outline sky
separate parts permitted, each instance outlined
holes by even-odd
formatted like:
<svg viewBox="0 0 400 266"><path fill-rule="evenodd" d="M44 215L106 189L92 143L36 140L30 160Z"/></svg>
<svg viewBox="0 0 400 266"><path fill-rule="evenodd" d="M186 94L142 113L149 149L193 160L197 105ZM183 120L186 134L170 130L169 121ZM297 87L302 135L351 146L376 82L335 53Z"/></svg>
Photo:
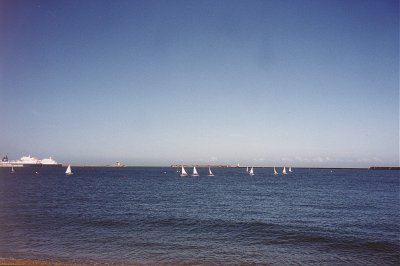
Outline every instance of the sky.
<svg viewBox="0 0 400 266"><path fill-rule="evenodd" d="M0 155L15 159L28 154L39 158L52 157L61 163L86 164L111 164L117 161L134 166L144 165L149 166L179 164L236 164L256 166L339 167L399 166L399 1L314 0L212 1L195 0L175 1L77 1L0 0Z"/></svg>

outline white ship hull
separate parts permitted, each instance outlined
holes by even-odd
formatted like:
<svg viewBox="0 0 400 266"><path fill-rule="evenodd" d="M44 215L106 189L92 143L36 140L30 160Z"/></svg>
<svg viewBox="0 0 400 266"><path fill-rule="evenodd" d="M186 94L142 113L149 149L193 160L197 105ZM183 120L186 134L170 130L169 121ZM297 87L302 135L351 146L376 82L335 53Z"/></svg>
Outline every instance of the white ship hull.
<svg viewBox="0 0 400 266"><path fill-rule="evenodd" d="M0 167L62 167L62 164L58 163L50 157L45 159L39 160L34 157L28 156L24 156L20 158L22 159L9 161L6 155L0 162Z"/></svg>

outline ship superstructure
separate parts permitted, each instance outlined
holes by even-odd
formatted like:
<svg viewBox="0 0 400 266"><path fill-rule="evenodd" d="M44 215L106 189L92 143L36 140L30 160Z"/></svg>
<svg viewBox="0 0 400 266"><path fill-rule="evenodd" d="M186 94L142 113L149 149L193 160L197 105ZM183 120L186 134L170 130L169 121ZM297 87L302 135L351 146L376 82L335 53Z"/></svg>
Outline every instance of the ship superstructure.
<svg viewBox="0 0 400 266"><path fill-rule="evenodd" d="M62 165L50 157L49 158L41 159L41 160L36 158L29 155L27 156L23 156L18 160L13 160L9 161L7 154L2 160L0 163L0 167L61 167Z"/></svg>

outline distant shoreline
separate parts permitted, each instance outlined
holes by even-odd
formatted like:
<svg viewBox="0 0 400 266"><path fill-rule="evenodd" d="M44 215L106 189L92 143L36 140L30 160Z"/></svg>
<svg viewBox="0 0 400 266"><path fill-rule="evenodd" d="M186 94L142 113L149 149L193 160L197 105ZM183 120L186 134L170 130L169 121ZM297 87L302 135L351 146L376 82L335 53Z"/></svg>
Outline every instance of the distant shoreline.
<svg viewBox="0 0 400 266"><path fill-rule="evenodd" d="M369 167L369 170L400 170L400 167L388 167L376 166L372 166L374 167Z"/></svg>
<svg viewBox="0 0 400 266"><path fill-rule="evenodd" d="M189 168L193 167L200 168L237 168L243 169L248 166L243 166L219 165L214 165L186 164L180 165L174 164L175 165L156 166L152 166L126 165L122 166L102 165L78 165L71 164L71 167L94 168L131 168L135 167L140 168L152 168L150 167L159 168L177 168L184 167ZM305 166L300 167L292 166L292 169L320 169L341 170L341 169L345 170L349 170L353 169L356 170L400 170L400 166L382 166L360 167L303 167ZM255 168L282 168L285 166L252 166ZM2 168L11 168L11 166L0 166L0 170ZM35 168L35 166L30 167L26 167L20 166L19 168ZM64 164L60 167L66 167L69 165Z"/></svg>
<svg viewBox="0 0 400 266"><path fill-rule="evenodd" d="M175 164L173 165L148 166L142 165L127 165L122 167L106 165L71 165L71 167L87 167L110 168L130 168L134 167L147 168L153 167L158 168L178 168L182 166L186 167L207 168L239 168L243 169L248 166L241 166L219 165L215 165L185 164ZM304 167L306 166L298 167L292 167L292 169L322 169L341 170L339 169L349 170L353 169L357 170L400 170L400 167L396 166L382 166L360 167ZM255 168L282 168L285 166L252 166Z"/></svg>
<svg viewBox="0 0 400 266"><path fill-rule="evenodd" d="M74 265L76 266L80 264L74 264L49 260L29 259L25 259L5 258L0 258L0 265L15 265L13 266L20 265L39 265L48 266L52 265L61 266L70 266Z"/></svg>

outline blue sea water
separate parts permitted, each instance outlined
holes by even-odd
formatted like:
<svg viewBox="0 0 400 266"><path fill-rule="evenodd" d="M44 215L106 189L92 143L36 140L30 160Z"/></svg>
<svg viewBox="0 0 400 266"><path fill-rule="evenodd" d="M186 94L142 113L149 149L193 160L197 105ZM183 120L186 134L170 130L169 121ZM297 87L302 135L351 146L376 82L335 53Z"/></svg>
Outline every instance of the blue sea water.
<svg viewBox="0 0 400 266"><path fill-rule="evenodd" d="M30 168L18 168L13 176L7 168L0 169L0 257L40 259L87 264L177 264L208 265L223 264L246 265L253 264L276 265L400 265L400 182L399 171L371 171L359 169L295 169L293 174L274 176L272 168L255 168L255 176L249 177L243 168L213 168L214 177L206 177L207 169L198 169L200 177L179 177L175 168L150 167L104 168L73 167L73 176L65 176L64 169L39 169L37 174Z"/></svg>

